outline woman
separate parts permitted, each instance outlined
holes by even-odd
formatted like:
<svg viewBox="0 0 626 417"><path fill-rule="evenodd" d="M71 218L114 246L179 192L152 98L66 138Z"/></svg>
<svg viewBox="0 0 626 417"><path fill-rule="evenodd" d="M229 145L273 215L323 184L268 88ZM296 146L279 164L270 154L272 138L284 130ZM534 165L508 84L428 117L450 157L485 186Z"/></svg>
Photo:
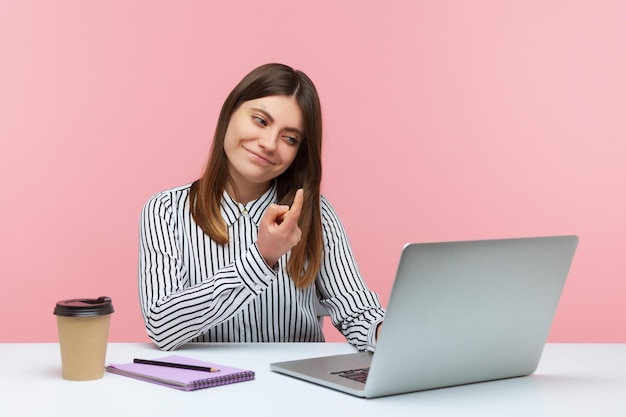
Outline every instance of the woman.
<svg viewBox="0 0 626 417"><path fill-rule="evenodd" d="M327 200L320 195L322 122L319 99L314 85L305 74L282 64L267 64L256 69L243 78L226 99L219 116L209 159L202 177L193 183L156 194L144 206L140 224L139 291L142 311L148 334L159 348L171 351L188 342L322 342L324 338L316 310L316 299L329 311L333 323L358 350L375 349L375 331L385 315L377 296L368 290L359 273L341 223Z"/></svg>

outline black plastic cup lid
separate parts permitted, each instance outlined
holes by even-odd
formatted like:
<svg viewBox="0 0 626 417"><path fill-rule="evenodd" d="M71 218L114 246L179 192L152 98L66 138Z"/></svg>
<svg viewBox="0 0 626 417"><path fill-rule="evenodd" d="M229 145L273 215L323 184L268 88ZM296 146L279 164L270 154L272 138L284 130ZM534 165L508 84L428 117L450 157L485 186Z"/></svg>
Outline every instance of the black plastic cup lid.
<svg viewBox="0 0 626 417"><path fill-rule="evenodd" d="M96 299L89 299L85 298L81 299L75 299L65 300L57 302L54 312L54 315L72 317L83 317L104 315L113 313L114 311L111 298L102 296Z"/></svg>

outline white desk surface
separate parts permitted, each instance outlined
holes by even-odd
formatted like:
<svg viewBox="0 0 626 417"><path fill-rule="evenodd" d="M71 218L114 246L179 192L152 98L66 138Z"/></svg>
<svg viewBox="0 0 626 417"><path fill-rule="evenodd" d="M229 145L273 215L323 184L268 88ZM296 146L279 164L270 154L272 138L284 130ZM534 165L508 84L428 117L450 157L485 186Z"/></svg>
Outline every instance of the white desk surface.
<svg viewBox="0 0 626 417"><path fill-rule="evenodd" d="M333 354L354 352L350 345L337 343L299 344L190 344L175 353L228 365L255 370L257 378L253 381L189 392L184 392L122 376L106 373L102 379L84 382L66 381L61 378L59 349L56 343L27 344L7 343L0 345L0 416L170 416L288 416L292 417L319 416L482 416L626 416L626 344L547 344L537 372L533 376L365 400L269 371L270 362ZM110 343L107 352L107 363L126 363L137 357L153 358L168 355L149 344L133 343Z"/></svg>

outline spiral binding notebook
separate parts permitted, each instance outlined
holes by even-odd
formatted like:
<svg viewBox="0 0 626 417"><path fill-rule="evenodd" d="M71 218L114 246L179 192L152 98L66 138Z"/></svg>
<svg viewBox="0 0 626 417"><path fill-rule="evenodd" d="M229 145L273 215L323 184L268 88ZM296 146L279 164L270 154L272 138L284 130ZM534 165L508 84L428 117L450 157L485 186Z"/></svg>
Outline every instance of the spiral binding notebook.
<svg viewBox="0 0 626 417"><path fill-rule="evenodd" d="M105 367L108 372L125 376L165 386L185 391L190 391L246 381L253 380L255 376L254 371L230 367L220 364L211 363L196 359L182 356L173 355L156 359L165 362L214 368L220 371L214 372L176 368L138 363L112 364Z"/></svg>

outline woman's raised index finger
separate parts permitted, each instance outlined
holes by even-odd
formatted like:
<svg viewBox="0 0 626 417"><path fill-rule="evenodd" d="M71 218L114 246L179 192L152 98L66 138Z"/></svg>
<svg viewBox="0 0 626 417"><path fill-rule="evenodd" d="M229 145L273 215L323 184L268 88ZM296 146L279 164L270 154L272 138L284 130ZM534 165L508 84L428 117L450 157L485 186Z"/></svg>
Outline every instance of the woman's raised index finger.
<svg viewBox="0 0 626 417"><path fill-rule="evenodd" d="M304 192L302 188L301 188L296 191L296 192L293 203L288 213L289 218L292 218L296 220L299 218L303 204L303 198L304 200L303 194Z"/></svg>

